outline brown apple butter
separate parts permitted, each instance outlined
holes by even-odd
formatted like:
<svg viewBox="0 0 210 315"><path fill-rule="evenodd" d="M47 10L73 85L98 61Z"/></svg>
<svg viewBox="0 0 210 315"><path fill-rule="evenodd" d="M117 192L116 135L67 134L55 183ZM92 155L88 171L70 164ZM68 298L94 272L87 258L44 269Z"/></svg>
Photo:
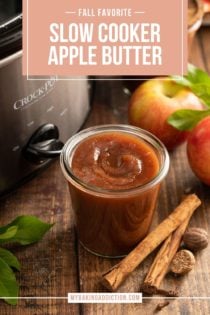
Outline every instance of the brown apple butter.
<svg viewBox="0 0 210 315"><path fill-rule="evenodd" d="M71 166L74 174L85 183L102 188L114 190L133 188L146 183L156 176L159 170L159 163L158 158L151 146L140 140L137 137L118 132L111 132L92 136L80 143L74 153Z"/></svg>
<svg viewBox="0 0 210 315"><path fill-rule="evenodd" d="M99 126L100 132L94 132L86 137L80 137L80 139L74 146L71 151L67 154L65 163L68 163L68 169L71 175L68 179L73 208L75 212L76 225L79 238L84 247L94 253L105 256L122 256L127 254L139 241L145 237L149 229L156 204L160 183L159 176L168 169L168 164L166 167L163 156L167 158L165 149L160 146L152 144L140 135L146 132L140 132L138 128L127 127L136 132L130 133L123 126L122 130L117 129L101 131Z"/></svg>

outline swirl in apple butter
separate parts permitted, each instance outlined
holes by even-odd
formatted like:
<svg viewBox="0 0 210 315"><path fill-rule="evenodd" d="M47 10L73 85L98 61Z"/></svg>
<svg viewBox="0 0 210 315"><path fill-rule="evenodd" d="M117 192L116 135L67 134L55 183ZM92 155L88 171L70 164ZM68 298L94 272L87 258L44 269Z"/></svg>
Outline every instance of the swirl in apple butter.
<svg viewBox="0 0 210 315"><path fill-rule="evenodd" d="M85 183L97 187L110 190L117 190L134 188L145 184L157 175L159 168L159 161L153 149L147 144L136 137L118 132L114 132L112 133L105 133L92 136L79 144L75 150L72 161L72 169L74 174Z"/></svg>

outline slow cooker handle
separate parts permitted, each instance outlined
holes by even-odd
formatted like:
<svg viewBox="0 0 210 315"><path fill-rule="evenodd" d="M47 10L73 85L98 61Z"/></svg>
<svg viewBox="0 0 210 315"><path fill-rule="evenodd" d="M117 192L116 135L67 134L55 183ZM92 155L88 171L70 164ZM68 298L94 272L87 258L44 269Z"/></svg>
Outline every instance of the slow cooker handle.
<svg viewBox="0 0 210 315"><path fill-rule="evenodd" d="M29 140L26 146L24 147L23 152L25 158L29 161L33 163L40 164L46 161L46 159L51 159L56 157L59 156L62 150L64 144L59 140L59 132L57 127L53 124L45 124L36 130L35 132Z"/></svg>

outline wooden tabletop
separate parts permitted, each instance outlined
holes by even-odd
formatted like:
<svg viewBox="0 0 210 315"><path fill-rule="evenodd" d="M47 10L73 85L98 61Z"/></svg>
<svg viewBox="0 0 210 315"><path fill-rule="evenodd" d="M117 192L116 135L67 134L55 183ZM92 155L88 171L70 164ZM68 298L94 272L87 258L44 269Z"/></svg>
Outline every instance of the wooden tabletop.
<svg viewBox="0 0 210 315"><path fill-rule="evenodd" d="M38 297L34 299L20 299L17 306L13 307L0 302L0 315L62 315L71 314L98 315L115 313L117 315L153 314L156 307L160 300L144 300L142 305L138 304L86 304L82 305L76 304L72 305L68 304L66 298L68 292L105 292L104 288L100 285L99 280L101 274L120 260L114 259L106 259L97 257L85 251L79 243L75 231L72 210L67 185L59 167L59 162L55 161L52 165L35 178L21 187L8 197L0 202L1 224L6 224L18 215L25 214L31 214L36 215L48 222L54 222L55 224L51 231L38 244L26 247L14 247L13 251L18 257L22 265L21 272L16 274L20 285L20 297ZM179 202L184 192L196 192L202 200L202 205L193 217L190 224L194 226L199 226L210 230L210 188L204 185L195 178L190 169L186 157L185 144L170 154L171 166L169 174L163 184L159 200L159 205L154 217L152 227L156 226ZM96 94L92 110L84 127L107 123L127 123L127 108L128 98L122 88L122 82L116 81L97 81ZM175 278L168 274L162 286L167 289L179 288L181 297L210 297L210 250L207 249L197 254L196 268L188 274L180 278ZM175 299L159 313L163 314L210 314L210 300ZM195 40L191 55L191 61L198 66L205 69L210 73L210 28L203 28ZM139 267L120 288L117 292L139 292L141 284L154 256L152 253Z"/></svg>

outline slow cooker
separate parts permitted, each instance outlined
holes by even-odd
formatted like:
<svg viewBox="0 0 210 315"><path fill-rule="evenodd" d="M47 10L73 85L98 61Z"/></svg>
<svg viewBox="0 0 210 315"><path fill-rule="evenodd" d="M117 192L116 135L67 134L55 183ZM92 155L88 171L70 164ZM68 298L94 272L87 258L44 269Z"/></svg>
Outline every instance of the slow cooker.
<svg viewBox="0 0 210 315"><path fill-rule="evenodd" d="M41 80L27 80L27 77L22 75L22 1L18 0L0 0L0 144L1 148L0 159L0 196L4 195L42 168L49 164L52 158L59 155L64 142L81 127L86 117L90 107L89 97L90 93L89 89L90 85L87 77L82 77L63 81L54 76L48 78L42 77Z"/></svg>

